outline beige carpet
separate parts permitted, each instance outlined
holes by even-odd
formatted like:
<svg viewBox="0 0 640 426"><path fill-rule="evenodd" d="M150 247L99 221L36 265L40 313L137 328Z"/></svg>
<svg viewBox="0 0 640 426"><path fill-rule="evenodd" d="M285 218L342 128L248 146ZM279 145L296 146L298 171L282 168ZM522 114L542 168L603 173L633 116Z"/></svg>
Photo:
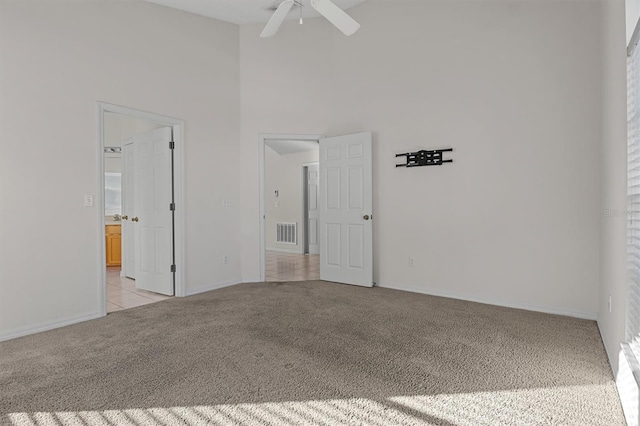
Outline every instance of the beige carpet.
<svg viewBox="0 0 640 426"><path fill-rule="evenodd" d="M201 425L355 424L380 426L393 425L604 425L624 425L621 407L595 322L382 289L366 289L321 282L295 283L244 284L188 298L173 299L112 314L108 317L0 344L0 423L12 425Z"/></svg>

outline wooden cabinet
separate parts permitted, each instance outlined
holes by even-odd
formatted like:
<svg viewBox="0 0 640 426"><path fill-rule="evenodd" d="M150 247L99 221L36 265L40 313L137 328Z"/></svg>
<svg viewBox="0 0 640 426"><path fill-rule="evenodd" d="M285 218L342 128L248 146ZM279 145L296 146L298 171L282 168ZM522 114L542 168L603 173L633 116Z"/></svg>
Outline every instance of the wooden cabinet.
<svg viewBox="0 0 640 426"><path fill-rule="evenodd" d="M121 225L106 225L106 266L120 266L122 261L121 229Z"/></svg>

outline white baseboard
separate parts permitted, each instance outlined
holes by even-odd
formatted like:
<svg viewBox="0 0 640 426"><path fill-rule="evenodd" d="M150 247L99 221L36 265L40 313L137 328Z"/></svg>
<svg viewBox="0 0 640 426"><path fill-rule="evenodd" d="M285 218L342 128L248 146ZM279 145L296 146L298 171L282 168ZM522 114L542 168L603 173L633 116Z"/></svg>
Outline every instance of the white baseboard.
<svg viewBox="0 0 640 426"><path fill-rule="evenodd" d="M609 349L615 347L609 344L609 337L602 327L601 320L602 319L598 318L597 323L601 338L603 342L605 352L609 361L614 377L616 377L620 367L619 365L620 353L611 353Z"/></svg>
<svg viewBox="0 0 640 426"><path fill-rule="evenodd" d="M304 254L298 249L291 249L273 248L266 248L266 251L270 251L277 252L295 254Z"/></svg>
<svg viewBox="0 0 640 426"><path fill-rule="evenodd" d="M262 281L258 275L257 277L253 278L249 277L247 278L243 278L241 282L244 283L260 283L265 281L263 279Z"/></svg>
<svg viewBox="0 0 640 426"><path fill-rule="evenodd" d="M10 340L16 338L50 330L86 321L99 318L103 316L98 312L69 318L61 320L49 322L45 322L30 326L23 327L5 332L0 333L0 342Z"/></svg>
<svg viewBox="0 0 640 426"><path fill-rule="evenodd" d="M211 291L231 286L236 285L243 282L240 280L233 280L229 281L201 286L194 289L188 289L185 296L191 296Z"/></svg>
<svg viewBox="0 0 640 426"><path fill-rule="evenodd" d="M376 287L419 293L434 296L461 300L510 308L519 309L538 312L566 316L596 321L597 317L597 313L555 309L532 305L508 302L506 301L473 297L452 293L433 291L426 289L408 286L397 286L393 285L377 284Z"/></svg>

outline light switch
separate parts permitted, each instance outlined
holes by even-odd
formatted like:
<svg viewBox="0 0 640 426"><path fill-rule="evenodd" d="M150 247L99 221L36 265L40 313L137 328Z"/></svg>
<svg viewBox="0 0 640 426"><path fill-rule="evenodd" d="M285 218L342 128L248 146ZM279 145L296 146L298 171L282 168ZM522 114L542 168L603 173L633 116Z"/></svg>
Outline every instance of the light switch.
<svg viewBox="0 0 640 426"><path fill-rule="evenodd" d="M223 202L223 206L226 207L230 207L231 205L231 200L227 199L224 199Z"/></svg>
<svg viewBox="0 0 640 426"><path fill-rule="evenodd" d="M90 194L86 194L85 196L84 194L84 206L87 207L93 207L94 205L94 196Z"/></svg>

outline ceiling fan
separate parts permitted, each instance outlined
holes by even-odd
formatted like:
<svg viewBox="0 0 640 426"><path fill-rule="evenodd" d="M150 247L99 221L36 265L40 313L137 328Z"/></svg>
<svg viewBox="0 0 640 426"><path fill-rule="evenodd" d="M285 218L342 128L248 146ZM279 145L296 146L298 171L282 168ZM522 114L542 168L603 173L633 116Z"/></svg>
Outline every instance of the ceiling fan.
<svg viewBox="0 0 640 426"><path fill-rule="evenodd" d="M310 0L310 4L313 8L347 36L354 34L360 28L360 24L330 0ZM266 38L275 35L294 5L298 5L301 9L303 7L302 0L285 0L280 3L259 37Z"/></svg>

